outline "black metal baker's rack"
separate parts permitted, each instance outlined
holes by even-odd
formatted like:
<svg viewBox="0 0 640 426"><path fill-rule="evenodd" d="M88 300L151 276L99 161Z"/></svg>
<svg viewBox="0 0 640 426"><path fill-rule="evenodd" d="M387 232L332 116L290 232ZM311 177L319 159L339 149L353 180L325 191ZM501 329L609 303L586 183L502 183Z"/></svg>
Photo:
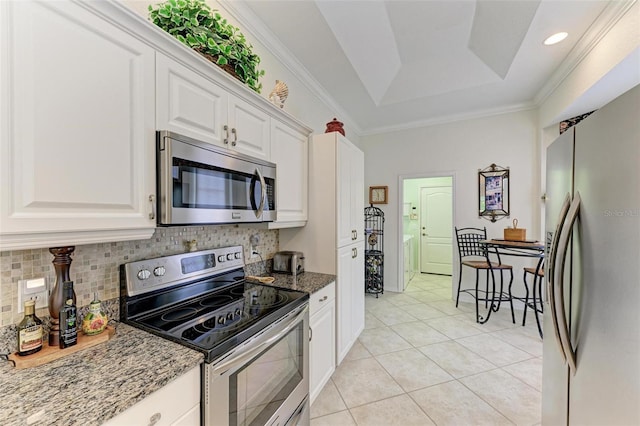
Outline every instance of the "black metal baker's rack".
<svg viewBox="0 0 640 426"><path fill-rule="evenodd" d="M364 208L365 224L365 292L376 294L377 297L384 292L383 276L384 268L384 212L380 209L372 206Z"/></svg>

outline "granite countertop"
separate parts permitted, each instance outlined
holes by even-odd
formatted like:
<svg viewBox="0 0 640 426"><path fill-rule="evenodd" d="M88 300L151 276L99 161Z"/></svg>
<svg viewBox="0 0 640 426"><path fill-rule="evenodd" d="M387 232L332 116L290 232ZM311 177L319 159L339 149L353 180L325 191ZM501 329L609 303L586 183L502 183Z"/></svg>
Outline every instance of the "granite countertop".
<svg viewBox="0 0 640 426"><path fill-rule="evenodd" d="M268 285L306 292L311 294L320 290L336 280L336 276L333 275L306 271L296 276L286 274L276 273L264 274L264 276L271 276L276 279L273 283Z"/></svg>
<svg viewBox="0 0 640 426"><path fill-rule="evenodd" d="M2 394L0 401L0 417L2 425L48 425L57 424L74 425L101 424L135 404L181 375L203 362L203 354L167 340L122 323L115 323L116 333L108 342L86 349L38 367L16 370L8 361L0 362L0 387Z"/></svg>

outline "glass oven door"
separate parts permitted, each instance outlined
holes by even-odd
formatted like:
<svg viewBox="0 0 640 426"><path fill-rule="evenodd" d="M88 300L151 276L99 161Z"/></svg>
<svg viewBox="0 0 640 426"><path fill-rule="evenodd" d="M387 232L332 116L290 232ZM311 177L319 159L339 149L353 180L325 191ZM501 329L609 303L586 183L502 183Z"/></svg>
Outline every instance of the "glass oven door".
<svg viewBox="0 0 640 426"><path fill-rule="evenodd" d="M305 305L271 326L259 335L227 354L220 357L221 362L205 365L205 392L205 425L251 426L256 425L285 425L303 409L302 405L306 403L308 394L308 309Z"/></svg>

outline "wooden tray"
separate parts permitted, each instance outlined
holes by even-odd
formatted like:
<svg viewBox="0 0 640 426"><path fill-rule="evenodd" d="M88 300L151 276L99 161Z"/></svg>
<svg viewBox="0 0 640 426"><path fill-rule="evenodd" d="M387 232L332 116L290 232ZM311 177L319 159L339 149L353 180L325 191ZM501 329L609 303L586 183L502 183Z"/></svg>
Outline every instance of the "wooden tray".
<svg viewBox="0 0 640 426"><path fill-rule="evenodd" d="M25 356L20 356L15 353L9 355L9 359L14 361L17 369L24 369L39 366L90 347L94 346L107 341L115 334L115 328L111 326L107 326L104 332L97 335L88 336L81 332L78 335L78 339L76 345L62 349L54 346L50 346L45 341L43 347L39 352Z"/></svg>

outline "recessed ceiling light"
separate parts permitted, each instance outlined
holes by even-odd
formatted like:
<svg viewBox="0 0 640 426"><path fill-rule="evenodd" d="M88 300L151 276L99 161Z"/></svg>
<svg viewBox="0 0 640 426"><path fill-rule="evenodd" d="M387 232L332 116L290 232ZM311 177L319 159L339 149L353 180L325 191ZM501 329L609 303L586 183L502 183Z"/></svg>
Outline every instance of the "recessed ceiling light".
<svg viewBox="0 0 640 426"><path fill-rule="evenodd" d="M554 34L547 38L544 42L545 45L553 45L562 41L568 36L568 32L560 32L555 34Z"/></svg>

